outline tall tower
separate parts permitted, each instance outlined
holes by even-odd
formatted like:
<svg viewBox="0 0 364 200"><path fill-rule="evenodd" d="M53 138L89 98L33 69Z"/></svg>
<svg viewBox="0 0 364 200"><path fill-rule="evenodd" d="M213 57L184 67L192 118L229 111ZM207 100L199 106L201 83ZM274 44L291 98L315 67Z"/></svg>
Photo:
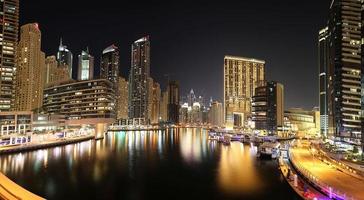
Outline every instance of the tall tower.
<svg viewBox="0 0 364 200"><path fill-rule="evenodd" d="M362 112L361 100L362 96L361 92L362 66L363 65L361 48L363 35L362 30L362 10L363 2L359 0L333 0L330 7L330 15L328 27L330 47L329 54L328 81L328 89L327 87L328 100L327 104L328 110L328 137L334 139L354 143L360 145L362 134L361 112Z"/></svg>
<svg viewBox="0 0 364 200"><path fill-rule="evenodd" d="M102 54L101 61L100 74L100 78L105 79L107 79L115 85L117 84L119 73L119 50L117 46L113 45L111 45L104 50Z"/></svg>
<svg viewBox="0 0 364 200"><path fill-rule="evenodd" d="M66 45L63 45L62 38L60 40L59 49L57 53L57 57L58 65L65 66L67 66L69 74L69 78L72 79L72 75L73 71L72 69L73 65L73 56L72 52L68 49Z"/></svg>
<svg viewBox="0 0 364 200"><path fill-rule="evenodd" d="M14 109L15 97L15 86L16 60L18 38L19 20L19 0L4 0L0 2L0 20L1 25L0 32L1 30L0 39L1 40L0 47L0 71L1 69L0 78L0 111L8 111Z"/></svg>
<svg viewBox="0 0 364 200"><path fill-rule="evenodd" d="M176 124L180 123L179 122L179 115L180 97L179 82L177 81L169 81L168 88L167 87L168 93L168 102L167 106L168 122Z"/></svg>
<svg viewBox="0 0 364 200"><path fill-rule="evenodd" d="M18 47L18 65L16 83L16 94L15 109L19 111L31 111L42 107L43 97L43 92L46 75L45 62L45 54L41 50L41 32L37 23L33 23L31 24L27 24L21 27L20 36L20 41Z"/></svg>
<svg viewBox="0 0 364 200"><path fill-rule="evenodd" d="M88 47L86 51L82 51L80 55L78 57L78 80L90 80L94 78L94 58L93 56L89 54L89 52Z"/></svg>
<svg viewBox="0 0 364 200"><path fill-rule="evenodd" d="M232 56L225 56L224 63L224 111L226 127L230 129L234 127L243 127L246 121L251 115L251 106L252 98L255 93L255 88L263 85L265 81L265 61L256 59Z"/></svg>
<svg viewBox="0 0 364 200"><path fill-rule="evenodd" d="M320 119L320 131L322 136L327 137L328 127L328 109L327 105L328 101L328 78L329 56L329 36L328 27L323 28L325 29L320 30L319 35L318 51L319 63L319 97Z"/></svg>
<svg viewBox="0 0 364 200"><path fill-rule="evenodd" d="M136 41L132 44L131 61L131 67L129 75L129 118L144 118L148 121L148 86L149 82L148 79L150 75L150 44L149 35Z"/></svg>

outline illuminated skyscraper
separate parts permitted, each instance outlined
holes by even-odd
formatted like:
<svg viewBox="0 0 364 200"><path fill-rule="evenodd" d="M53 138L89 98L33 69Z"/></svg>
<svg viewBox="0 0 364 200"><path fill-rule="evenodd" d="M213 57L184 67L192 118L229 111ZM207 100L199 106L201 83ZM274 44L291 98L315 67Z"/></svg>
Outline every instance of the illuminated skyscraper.
<svg viewBox="0 0 364 200"><path fill-rule="evenodd" d="M57 60L59 65L63 66L67 66L69 74L69 78L72 78L73 69L72 71L73 63L73 56L72 52L68 49L66 45L63 45L62 38L60 40L59 49L57 53Z"/></svg>
<svg viewBox="0 0 364 200"><path fill-rule="evenodd" d="M136 41L132 44L131 61L131 67L129 77L129 118L144 118L148 122L148 83L149 83L148 79L150 76L150 41L148 36L140 39Z"/></svg>
<svg viewBox="0 0 364 200"><path fill-rule="evenodd" d="M46 70L45 73L46 75L44 80L45 82L45 87L47 87L50 85L60 84L60 83L69 81L71 79L69 75L69 71L68 65L65 65L61 64L57 61L55 56L48 56L45 61L45 66Z"/></svg>
<svg viewBox="0 0 364 200"><path fill-rule="evenodd" d="M148 111L150 122L151 124L155 124L159 122L160 114L160 107L161 95L161 91L160 84L156 82L151 78L149 77L148 79L149 83L148 88L149 86L148 93Z"/></svg>
<svg viewBox="0 0 364 200"><path fill-rule="evenodd" d="M16 60L18 38L19 20L19 0L2 0L0 3L0 11L1 25L0 32L1 30L0 39L1 40L0 47L0 71L1 69L0 78L0 111L8 111L14 109L15 95L15 86Z"/></svg>
<svg viewBox="0 0 364 200"><path fill-rule="evenodd" d="M328 30L330 46L329 63L327 76L328 86L327 90L328 100L327 106L328 110L328 134L329 138L352 143L360 144L362 135L362 124L361 115L362 109L361 102L362 96L361 92L362 70L363 65L361 48L363 35L362 28L362 14L363 2L359 0L333 0L330 7L330 14Z"/></svg>
<svg viewBox="0 0 364 200"><path fill-rule="evenodd" d="M329 55L329 36L328 27L327 27L319 31L319 41L318 48L319 56L318 54L319 60L319 95L320 117L320 122L321 126L320 131L322 136L327 137L328 125L328 92L327 94L328 86L328 79Z"/></svg>
<svg viewBox="0 0 364 200"><path fill-rule="evenodd" d="M87 50L82 52L78 57L78 80L90 80L94 78L94 58L93 56L89 54L89 51L87 47Z"/></svg>
<svg viewBox="0 0 364 200"><path fill-rule="evenodd" d="M210 123L212 126L216 126L221 127L223 126L223 108L222 103L221 103L217 101L213 101L211 104L211 107L209 111L209 115Z"/></svg>
<svg viewBox="0 0 364 200"><path fill-rule="evenodd" d="M119 49L115 45L111 45L104 50L102 54L101 61L100 74L100 78L109 80L111 82L116 85L117 81L118 81L119 71Z"/></svg>
<svg viewBox="0 0 364 200"><path fill-rule="evenodd" d="M128 81L123 78L119 76L118 77L118 84L116 88L117 92L117 99L116 104L117 108L117 119L127 119L128 117Z"/></svg>
<svg viewBox="0 0 364 200"><path fill-rule="evenodd" d="M253 96L252 107L252 115L253 113L252 119L255 123L255 128L259 130L267 130L269 135L273 135L277 134L279 130L282 130L284 123L284 88L282 84L273 81L269 81L263 86L257 87L255 90L255 95Z"/></svg>
<svg viewBox="0 0 364 200"><path fill-rule="evenodd" d="M42 107L43 96L43 92L46 75L45 64L45 54L41 50L41 31L40 31L37 23L33 23L21 26L20 41L18 47L18 63L16 83L16 94L15 109L19 111L31 111Z"/></svg>
<svg viewBox="0 0 364 200"><path fill-rule="evenodd" d="M251 115L251 105L252 97L255 93L255 88L264 84L265 80L265 61L249 58L230 56L225 56L224 61L224 111L226 127L230 129L234 127L243 127L246 121Z"/></svg>

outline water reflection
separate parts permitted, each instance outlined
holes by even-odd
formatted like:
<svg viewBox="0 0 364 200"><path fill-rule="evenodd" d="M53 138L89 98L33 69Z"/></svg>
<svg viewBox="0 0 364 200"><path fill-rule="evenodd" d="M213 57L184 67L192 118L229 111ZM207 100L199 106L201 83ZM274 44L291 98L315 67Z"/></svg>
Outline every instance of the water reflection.
<svg viewBox="0 0 364 200"><path fill-rule="evenodd" d="M262 186L262 182L261 178L256 170L255 160L256 154L256 148L252 146L247 146L243 144L234 142L229 146L223 146L220 153L221 157L219 164L218 173L218 179L219 185L224 192L231 193L252 193L260 190Z"/></svg>
<svg viewBox="0 0 364 200"><path fill-rule="evenodd" d="M230 195L236 195L240 198L244 198L246 194L265 191L261 175L262 169L273 168L275 174L279 173L274 166L263 166L257 165L256 154L256 148L244 145L239 142L226 146L207 140L208 134L204 129L172 129L164 131L156 131L148 132L144 131L108 133L104 140L90 141L42 150L24 153L0 156L0 171L29 190L49 199L158 199L163 192L164 199L175 199L176 195L182 199L229 199Z"/></svg>

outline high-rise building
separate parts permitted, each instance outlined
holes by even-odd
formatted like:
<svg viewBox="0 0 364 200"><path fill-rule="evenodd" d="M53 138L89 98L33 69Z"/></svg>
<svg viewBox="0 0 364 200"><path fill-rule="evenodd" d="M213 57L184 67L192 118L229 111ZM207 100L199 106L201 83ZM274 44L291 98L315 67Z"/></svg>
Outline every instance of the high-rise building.
<svg viewBox="0 0 364 200"><path fill-rule="evenodd" d="M320 118L320 122L321 126L320 131L322 136L327 137L328 127L328 91L327 93L328 87L328 79L329 57L329 47L330 47L328 27L323 28L325 29L320 30L319 35L318 51L319 55L318 54L319 60L319 98Z"/></svg>
<svg viewBox="0 0 364 200"><path fill-rule="evenodd" d="M265 61L249 58L230 56L225 56L224 61L224 112L226 127L230 129L234 127L244 127L245 123L250 116L251 118L251 105L252 97L255 93L255 88L263 85L265 81Z"/></svg>
<svg viewBox="0 0 364 200"><path fill-rule="evenodd" d="M255 124L255 128L259 130L266 130L269 135L276 135L284 126L284 88L282 84L272 81L267 82L265 86L261 86L256 88L255 96L253 96L252 107L252 112L253 116L252 119Z"/></svg>
<svg viewBox="0 0 364 200"><path fill-rule="evenodd" d="M223 108L222 103L221 103L217 101L213 101L211 104L211 107L209 111L210 114L209 115L210 124L214 126L221 127L222 127L224 123L223 122Z"/></svg>
<svg viewBox="0 0 364 200"><path fill-rule="evenodd" d="M1 30L0 39L1 40L0 47L0 71L1 69L0 78L0 111L8 111L14 109L15 95L15 81L16 65L17 61L16 59L18 39L19 19L19 0L4 0L0 2L0 17L2 20L0 21L1 27L0 32Z"/></svg>
<svg viewBox="0 0 364 200"><path fill-rule="evenodd" d="M140 39L136 41L132 44L131 61L131 67L129 75L129 118L133 119L134 118L143 118L148 120L148 88L149 90L148 83L149 83L148 79L150 76L150 41L148 36Z"/></svg>
<svg viewBox="0 0 364 200"><path fill-rule="evenodd" d="M118 84L116 88L117 90L117 100L116 104L117 108L117 119L127 119L128 117L128 82L123 78L119 76L118 77Z"/></svg>
<svg viewBox="0 0 364 200"><path fill-rule="evenodd" d="M62 38L60 40L59 48L57 54L57 60L59 65L63 66L67 66L69 74L69 78L72 79L72 75L73 71L72 69L73 65L73 56L72 52L68 49L66 45L63 45Z"/></svg>
<svg viewBox="0 0 364 200"><path fill-rule="evenodd" d="M18 62L16 82L16 94L15 109L18 111L30 111L41 108L42 104L45 74L45 54L41 50L41 32L37 23L22 25L20 35L20 41L18 47Z"/></svg>
<svg viewBox="0 0 364 200"><path fill-rule="evenodd" d="M163 92L162 92L160 104L160 121L166 122L168 119L168 90Z"/></svg>
<svg viewBox="0 0 364 200"><path fill-rule="evenodd" d="M45 66L46 70L44 82L45 87L48 87L49 85L60 84L60 83L69 81L71 79L69 75L69 69L67 65L59 64L55 56L48 56L45 61Z"/></svg>
<svg viewBox="0 0 364 200"><path fill-rule="evenodd" d="M100 74L100 78L109 80L111 82L116 85L118 80L119 72L119 50L117 46L113 45L110 46L103 50L101 60Z"/></svg>
<svg viewBox="0 0 364 200"><path fill-rule="evenodd" d="M176 124L180 123L179 122L179 113L180 99L179 82L177 81L169 81L168 88L167 87L168 93L168 103L167 108L168 118L168 122Z"/></svg>
<svg viewBox="0 0 364 200"><path fill-rule="evenodd" d="M82 51L80 55L78 57L78 80L90 80L94 78L94 57L91 55L90 54L88 49L88 47L86 51Z"/></svg>
<svg viewBox="0 0 364 200"><path fill-rule="evenodd" d="M159 122L160 114L160 109L161 93L160 84L156 82L151 78L149 77L148 79L149 83L148 88L149 86L148 93L148 111L150 122L150 123L155 124Z"/></svg>
<svg viewBox="0 0 364 200"><path fill-rule="evenodd" d="M196 102L196 97L194 93L194 91L192 88L189 94L188 95L188 99L187 97L188 101L188 106L192 107L194 102Z"/></svg>
<svg viewBox="0 0 364 200"><path fill-rule="evenodd" d="M327 90L328 128L328 137L333 139L351 143L360 144L362 137L362 122L361 117L362 107L361 102L362 96L361 92L362 70L363 65L362 56L362 40L363 36L362 27L362 12L363 2L359 0L333 0L330 7L330 14L328 26L329 43L329 66L327 70L327 76L328 86Z"/></svg>

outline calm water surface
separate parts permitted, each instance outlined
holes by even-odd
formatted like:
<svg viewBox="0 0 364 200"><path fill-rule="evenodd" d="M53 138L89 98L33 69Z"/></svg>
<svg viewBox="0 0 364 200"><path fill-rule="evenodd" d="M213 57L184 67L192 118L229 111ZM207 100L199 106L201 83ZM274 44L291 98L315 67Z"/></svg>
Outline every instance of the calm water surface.
<svg viewBox="0 0 364 200"><path fill-rule="evenodd" d="M233 142L229 147L207 140L207 131L200 129L176 129L167 131L147 132L127 132L109 133L104 140L90 141L42 150L3 156L0 157L0 170L11 179L27 189L48 199L129 199L133 200L146 199L279 199L285 200L300 199L285 181L278 169L277 161L256 159L256 147Z"/></svg>

